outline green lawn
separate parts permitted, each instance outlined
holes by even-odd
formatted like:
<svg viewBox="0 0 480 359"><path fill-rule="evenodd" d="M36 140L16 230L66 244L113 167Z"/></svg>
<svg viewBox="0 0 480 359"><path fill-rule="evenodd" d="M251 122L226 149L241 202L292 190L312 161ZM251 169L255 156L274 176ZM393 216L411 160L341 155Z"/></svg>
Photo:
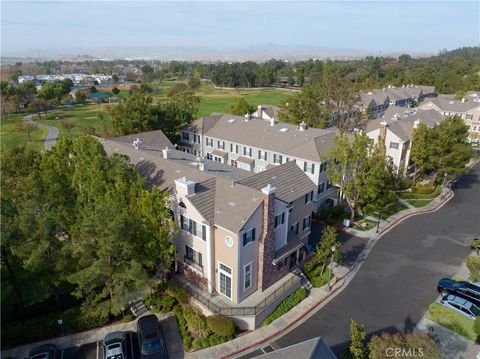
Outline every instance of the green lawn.
<svg viewBox="0 0 480 359"><path fill-rule="evenodd" d="M400 202L395 202L393 203L388 205L383 208L382 207L380 219L386 220L392 215L408 208L407 206ZM365 213L373 217L378 218L378 214L374 213L374 211L369 211Z"/></svg>
<svg viewBox="0 0 480 359"><path fill-rule="evenodd" d="M444 307L438 303L434 303L429 306L428 318L449 329L471 340L476 341L477 337L473 329L474 321L462 315Z"/></svg>
<svg viewBox="0 0 480 359"><path fill-rule="evenodd" d="M75 123L75 127L70 131L72 136L76 136L85 134L85 127L89 125L95 127L97 134L101 135L103 131L103 126L98 117L99 113L103 114L108 130L111 131L111 125L108 113L106 110L106 104L90 104L86 105L76 106L70 108L66 107L61 107L49 112L47 118L42 115L40 120L38 116L33 117L35 121L48 125L58 127L60 132L60 136L64 136L69 135L66 129L61 127L60 123L62 119L57 116L63 115L63 118L71 120Z"/></svg>
<svg viewBox="0 0 480 359"><path fill-rule="evenodd" d="M364 219L364 220L359 221L355 224L353 228L356 230L365 231L367 231L373 228L377 225L377 222L368 219Z"/></svg>
<svg viewBox="0 0 480 359"><path fill-rule="evenodd" d="M420 208L418 207L423 207L429 204L432 200L433 199L412 199L406 201L415 207Z"/></svg>
<svg viewBox="0 0 480 359"><path fill-rule="evenodd" d="M23 117L27 115L25 112L21 114L14 114L1 117L0 125L1 137L0 135L1 148L10 147L17 145L24 144L36 148L40 150L44 150L44 140L49 130L43 129L39 129L31 134L32 142L28 144L28 138L27 134L17 131L17 123L22 121Z"/></svg>

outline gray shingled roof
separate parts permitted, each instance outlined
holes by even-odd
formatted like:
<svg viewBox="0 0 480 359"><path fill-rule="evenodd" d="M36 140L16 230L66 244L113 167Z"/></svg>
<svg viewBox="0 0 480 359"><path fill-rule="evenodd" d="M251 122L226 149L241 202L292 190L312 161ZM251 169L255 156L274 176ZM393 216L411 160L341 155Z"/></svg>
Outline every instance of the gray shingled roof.
<svg viewBox="0 0 480 359"><path fill-rule="evenodd" d="M202 117L196 120L182 129L184 129L188 131L191 131L202 134L202 133L206 133L210 128L214 126L217 120L223 116L223 114L221 113L212 113L211 115L204 117Z"/></svg>
<svg viewBox="0 0 480 359"><path fill-rule="evenodd" d="M149 147L153 149L164 149L165 147L174 148L174 146L161 130L155 130L157 131L142 132L142 133L126 135L124 136L114 138L116 142L128 143L128 144L132 145L137 138L143 141L144 146L148 148Z"/></svg>
<svg viewBox="0 0 480 359"><path fill-rule="evenodd" d="M326 343L320 336L316 338L310 339L293 345L276 350L272 352L260 355L254 358L261 359L289 359L293 358L298 359L337 359L337 357Z"/></svg>
<svg viewBox="0 0 480 359"><path fill-rule="evenodd" d="M445 111L461 113L466 112L472 109L480 106L480 102L468 101L463 102L459 101L451 100L444 98L433 98L431 99L427 99L422 103L422 107L425 108L429 102L437 106L440 110Z"/></svg>
<svg viewBox="0 0 480 359"><path fill-rule="evenodd" d="M305 194L316 189L315 183L297 166L295 162L292 161L285 164L281 165L275 167L259 173L245 179L239 181L238 183L255 189L260 190L270 184L277 188L276 197L286 202L292 202Z"/></svg>

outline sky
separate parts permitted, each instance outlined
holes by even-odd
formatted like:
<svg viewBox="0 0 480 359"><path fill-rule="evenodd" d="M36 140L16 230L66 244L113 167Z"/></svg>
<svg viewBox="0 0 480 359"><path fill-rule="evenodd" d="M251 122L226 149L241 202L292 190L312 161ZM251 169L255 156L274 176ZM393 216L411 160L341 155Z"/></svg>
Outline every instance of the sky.
<svg viewBox="0 0 480 359"><path fill-rule="evenodd" d="M287 46L311 46L338 49L351 49L373 52L437 52L442 49L452 49L464 46L478 46L480 42L480 18L479 1L332 1L328 2L282 1L225 1L221 2L201 1L190 2L184 1L55 1L51 2L35 1L27 2L1 0L1 48L3 56L14 55L32 49L81 52L108 47L153 46L170 46L209 47L219 49L245 48L271 44Z"/></svg>

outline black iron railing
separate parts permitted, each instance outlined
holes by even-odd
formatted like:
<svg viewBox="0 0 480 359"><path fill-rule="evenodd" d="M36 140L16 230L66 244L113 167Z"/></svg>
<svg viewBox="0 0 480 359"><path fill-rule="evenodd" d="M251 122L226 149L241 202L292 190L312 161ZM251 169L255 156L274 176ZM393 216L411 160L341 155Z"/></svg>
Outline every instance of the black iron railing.
<svg viewBox="0 0 480 359"><path fill-rule="evenodd" d="M259 313L274 302L286 292L297 284L301 282L302 278L297 276L292 276L291 278L255 306L245 307L221 307L211 301L206 294L203 294L197 290L194 289L189 286L184 286L186 290L190 295L201 303L213 313L228 316L246 316L255 315Z"/></svg>

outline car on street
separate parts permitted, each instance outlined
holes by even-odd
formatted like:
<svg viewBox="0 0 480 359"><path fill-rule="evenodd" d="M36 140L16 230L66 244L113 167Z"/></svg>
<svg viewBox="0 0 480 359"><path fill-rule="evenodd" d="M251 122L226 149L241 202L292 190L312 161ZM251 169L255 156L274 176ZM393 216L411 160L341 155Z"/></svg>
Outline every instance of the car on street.
<svg viewBox="0 0 480 359"><path fill-rule="evenodd" d="M162 329L161 328L155 315L146 315L138 319L137 326L137 330L139 342L141 350L141 355L142 359L168 359L168 355L165 341Z"/></svg>
<svg viewBox="0 0 480 359"><path fill-rule="evenodd" d="M480 309L474 304L465 299L459 297L451 294L445 296L440 300L440 304L445 307L455 311L473 320L480 316Z"/></svg>
<svg viewBox="0 0 480 359"><path fill-rule="evenodd" d="M126 352L126 338L125 333L119 331L108 333L105 337L103 341L103 349L104 359L127 359Z"/></svg>
<svg viewBox="0 0 480 359"><path fill-rule="evenodd" d="M437 288L438 292L442 294L452 294L467 300L480 307L480 286L471 283L466 281L456 281L450 278L444 278L439 281Z"/></svg>
<svg viewBox="0 0 480 359"><path fill-rule="evenodd" d="M59 357L58 354L58 348L53 344L46 344L36 347L30 351L28 358L29 359L56 359Z"/></svg>

